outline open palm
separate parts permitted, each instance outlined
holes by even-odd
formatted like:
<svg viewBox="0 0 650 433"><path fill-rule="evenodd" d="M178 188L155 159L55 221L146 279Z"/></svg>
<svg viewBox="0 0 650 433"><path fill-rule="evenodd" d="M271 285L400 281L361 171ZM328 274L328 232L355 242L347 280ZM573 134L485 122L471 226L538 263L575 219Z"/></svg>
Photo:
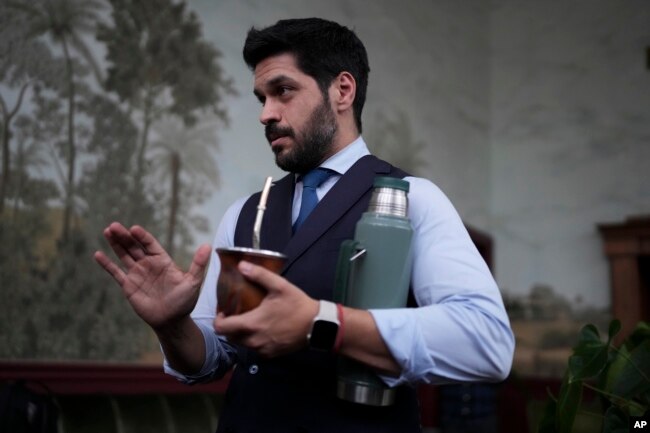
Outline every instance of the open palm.
<svg viewBox="0 0 650 433"><path fill-rule="evenodd" d="M94 258L118 283L136 313L155 330L189 315L197 301L205 267L209 259L210 249L207 245L201 246L197 251L188 272L181 270L153 236L141 227L137 226L127 229L119 223L112 223L103 233L122 265L122 268L101 252L96 252Z"/></svg>

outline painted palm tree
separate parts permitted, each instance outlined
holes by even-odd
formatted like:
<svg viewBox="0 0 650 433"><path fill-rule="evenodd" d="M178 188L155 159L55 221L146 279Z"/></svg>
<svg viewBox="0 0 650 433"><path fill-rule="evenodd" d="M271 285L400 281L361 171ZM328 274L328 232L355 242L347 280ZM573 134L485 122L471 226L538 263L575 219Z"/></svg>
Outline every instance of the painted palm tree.
<svg viewBox="0 0 650 433"><path fill-rule="evenodd" d="M21 84L17 100L13 108L9 107L0 94L0 113L2 120L0 127L2 131L2 176L0 180L0 215L2 215L10 177L10 149L9 144L11 136L11 130L10 128L12 121L19 111L23 100L24 95L30 83L29 80Z"/></svg>
<svg viewBox="0 0 650 433"><path fill-rule="evenodd" d="M171 255L174 250L174 238L177 228L179 211L182 206L188 207L193 204L187 202L181 203L183 197L189 197L188 190L193 185L219 185L219 173L214 151L217 147L216 131L216 122L211 119L203 119L191 127L187 127L177 118L169 116L156 123L153 129L157 138L152 142L151 155L156 179L169 182L169 194L168 221L166 233L166 247Z"/></svg>
<svg viewBox="0 0 650 433"><path fill-rule="evenodd" d="M230 80L226 78L218 61L221 54L209 41L203 40L202 25L197 15L188 9L186 3L172 0L151 0L143 1L109 0L112 7L111 22L99 26L97 39L106 44L107 75L106 86L108 90L116 92L122 102L126 103L141 117L141 130L135 162L135 184L139 185L147 177L149 137L152 126L166 115L172 115L182 119L190 127L203 110L211 109L217 117L226 120L226 113L220 104L225 95L234 93Z"/></svg>
<svg viewBox="0 0 650 433"><path fill-rule="evenodd" d="M14 121L19 117L27 91L37 83L44 83L48 87L55 77L63 74L58 73L59 63L54 61L49 48L44 42L26 37L27 18L22 14L17 14L15 10L9 9L7 5L0 2L0 82L2 86L11 91L5 96L0 93L0 126L2 145L2 174L0 178L0 216L3 212L6 200L9 193L8 186L13 175L13 168L11 162L10 142L13 136L12 129ZM18 94L14 99L13 94Z"/></svg>
<svg viewBox="0 0 650 433"><path fill-rule="evenodd" d="M62 239L64 243L68 241L75 193L75 170L77 154L77 147L75 143L75 74L72 50L80 54L86 62L93 70L100 84L103 82L99 67L93 58L90 50L81 37L85 33L94 32L98 21L98 13L104 4L96 0L25 0L21 1L7 0L6 4L9 8L22 13L28 17L27 38L48 37L62 49L66 66L66 83L64 92L67 97L67 138L66 149L67 171L63 225L62 230Z"/></svg>
<svg viewBox="0 0 650 433"><path fill-rule="evenodd" d="M12 217L14 221L18 218L21 207L28 206L32 206L36 203L42 203L51 198L56 196L56 188L53 182L43 179L37 179L30 175L30 170L36 170L37 173L46 169L48 161L43 148L34 140L30 138L33 119L21 115L16 122L17 132L16 137L17 143L15 155L15 168L14 185L12 193L13 197L13 213Z"/></svg>

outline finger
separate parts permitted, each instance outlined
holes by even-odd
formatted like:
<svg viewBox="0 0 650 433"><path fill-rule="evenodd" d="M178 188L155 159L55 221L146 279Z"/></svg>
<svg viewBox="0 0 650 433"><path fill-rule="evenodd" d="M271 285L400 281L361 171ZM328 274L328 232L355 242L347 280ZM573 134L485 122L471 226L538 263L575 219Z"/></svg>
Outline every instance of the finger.
<svg viewBox="0 0 650 433"><path fill-rule="evenodd" d="M280 354L277 347L270 343L268 336L262 335L259 331L255 331L253 327L246 324L254 319L247 317L241 317L245 315L232 316L226 317L220 312L214 320L215 331L221 335L226 336L229 342L247 347L254 350L259 354L265 357L271 357Z"/></svg>
<svg viewBox="0 0 650 433"><path fill-rule="evenodd" d="M166 251L152 234L147 231L142 227L137 225L133 225L129 231L129 232L140 244L146 253L154 255L167 255Z"/></svg>
<svg viewBox="0 0 650 433"><path fill-rule="evenodd" d="M123 256L128 255L134 260L137 261L145 257L145 252L140 242L122 225L120 223L114 222L107 227L108 234L107 239L116 253L122 253ZM128 257L120 257L121 260L129 260Z"/></svg>
<svg viewBox="0 0 650 433"><path fill-rule="evenodd" d="M127 269L130 269L135 263L133 258L122 246L117 239L113 234L110 227L105 229L103 233L106 240L108 241L109 245L116 255L120 261L124 264Z"/></svg>
<svg viewBox="0 0 650 433"><path fill-rule="evenodd" d="M209 261L211 252L211 245L205 244L199 247L196 252L193 259L188 272L192 275L193 278L198 280L203 279L204 272L207 265Z"/></svg>
<svg viewBox="0 0 650 433"><path fill-rule="evenodd" d="M287 280L279 275L261 266L245 261L241 261L238 265L239 271L248 279L259 284L264 287L270 292L277 292L286 290L287 284Z"/></svg>
<svg viewBox="0 0 650 433"><path fill-rule="evenodd" d="M226 336L231 340L236 339L239 343L247 336L251 334L253 330L250 324L250 317L249 319L250 312L237 315L226 316L222 313L218 313L214 321L214 329L218 334Z"/></svg>
<svg viewBox="0 0 650 433"><path fill-rule="evenodd" d="M95 261L109 274L110 274L119 285L122 287L126 277L123 271L109 258L101 251L97 251L94 255Z"/></svg>

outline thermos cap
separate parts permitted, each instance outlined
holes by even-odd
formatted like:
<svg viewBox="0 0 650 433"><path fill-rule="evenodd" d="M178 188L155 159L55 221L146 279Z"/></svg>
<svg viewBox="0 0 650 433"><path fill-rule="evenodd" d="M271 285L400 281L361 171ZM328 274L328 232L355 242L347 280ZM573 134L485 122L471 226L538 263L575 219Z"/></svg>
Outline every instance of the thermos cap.
<svg viewBox="0 0 650 433"><path fill-rule="evenodd" d="M409 183L407 181L390 177L376 177L373 184L374 188L371 196L368 208L368 212L378 214L404 218L407 216Z"/></svg>
<svg viewBox="0 0 650 433"><path fill-rule="evenodd" d="M386 187L387 188L392 188L402 190L408 193L409 191L410 183L402 179L390 177L385 177L381 176L374 179L373 187L378 188Z"/></svg>

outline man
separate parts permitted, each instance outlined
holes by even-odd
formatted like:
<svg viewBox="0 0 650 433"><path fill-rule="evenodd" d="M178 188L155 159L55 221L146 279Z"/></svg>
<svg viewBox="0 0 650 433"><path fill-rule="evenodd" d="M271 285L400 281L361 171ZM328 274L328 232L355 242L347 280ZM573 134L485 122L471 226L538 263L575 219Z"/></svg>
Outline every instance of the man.
<svg viewBox="0 0 650 433"><path fill-rule="evenodd" d="M254 93L262 105L260 119L278 166L291 173L272 187L262 231L262 248L284 252L289 258L280 276L244 261L238 268L244 276L269 290L260 306L247 313L226 317L216 314L215 288L220 266L214 247L249 246L258 194L233 203L222 220L212 247L200 246L187 273L180 270L152 236L139 226L127 229L115 222L103 232L125 269L121 268L99 251L94 258L118 281L136 312L155 330L165 354L165 371L188 383L219 378L236 364L220 416L218 432L346 432L373 431L406 433L419 431L418 409L412 384L419 382L499 381L506 377L511 365L514 341L498 289L449 200L430 181L416 178L370 155L359 133L369 70L365 47L352 31L335 23L319 19L283 20L263 30L250 29L244 48L244 59L254 72ZM328 321L345 323L336 336L339 341L332 340L325 351L313 349L313 321L338 308L331 303L336 261L341 240L353 238L354 226L367 207L374 177L379 175L403 178L410 182L409 215L414 230L411 293L419 307L366 311L343 307ZM388 385L398 387L396 404L384 409L345 402L336 397L336 363L338 356L350 357L377 371ZM300 214L304 177L317 166L328 170L330 176L316 189L320 202L299 227L292 227ZM203 291L199 289L207 265Z"/></svg>

